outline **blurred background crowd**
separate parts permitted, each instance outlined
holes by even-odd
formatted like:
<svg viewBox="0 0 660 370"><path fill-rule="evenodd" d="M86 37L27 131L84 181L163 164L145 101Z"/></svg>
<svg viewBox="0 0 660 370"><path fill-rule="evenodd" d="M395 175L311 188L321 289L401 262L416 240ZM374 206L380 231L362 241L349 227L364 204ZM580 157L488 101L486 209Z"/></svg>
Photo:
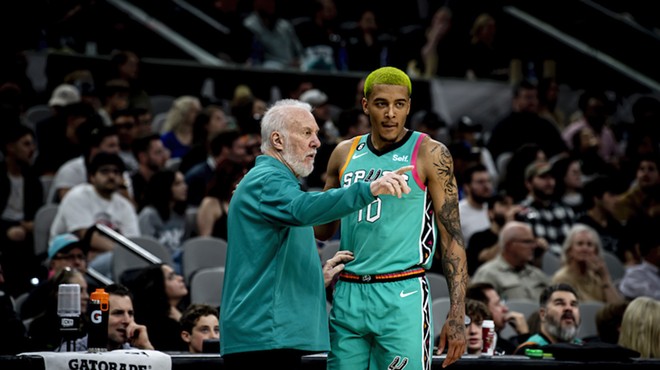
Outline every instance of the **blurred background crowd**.
<svg viewBox="0 0 660 370"><path fill-rule="evenodd" d="M0 257L3 310L0 324L8 353L29 349L56 349L60 338L52 335L57 285L77 280L90 291L109 282L122 284L132 291L137 321L148 326L155 349L185 350L195 324L181 318L190 303L206 303L191 298L194 267L186 267L186 241L207 237L220 249L227 235L226 218L232 191L260 153L260 119L273 101L288 97L309 102L321 130L314 172L301 183L309 191L322 189L329 154L339 141L370 132L369 123L361 108L363 79L369 71L388 64L406 71L413 80L412 109L407 125L446 144L454 159L454 172L461 192L459 207L472 284L490 282L500 297L539 302L542 289L554 282L571 284L581 302L600 301L604 312L642 296L660 300L660 239L654 231L660 226L660 88L657 56L647 51L660 46L660 22L641 4L610 0L570 2L416 0L403 2L327 0L175 0L161 1L97 0L43 1L33 0L1 5L4 13L15 21L3 24L0 58ZM143 246L147 238L162 247L163 266L120 270L116 241L92 230L100 223ZM643 352L646 357L660 357L660 335L650 334L656 350ZM162 303L158 313L141 299L150 295ZM517 326L516 336L535 333L532 321L526 331ZM643 325L658 327L658 310ZM84 274L90 268L100 273L100 281ZM441 273L439 260L432 272ZM596 325L596 314L587 317Z"/></svg>

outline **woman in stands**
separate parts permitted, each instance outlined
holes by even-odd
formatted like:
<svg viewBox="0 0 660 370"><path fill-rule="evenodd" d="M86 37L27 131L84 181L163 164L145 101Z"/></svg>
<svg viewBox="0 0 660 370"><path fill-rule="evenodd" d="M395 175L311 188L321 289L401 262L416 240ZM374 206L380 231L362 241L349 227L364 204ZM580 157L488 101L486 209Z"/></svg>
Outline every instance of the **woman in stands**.
<svg viewBox="0 0 660 370"><path fill-rule="evenodd" d="M172 105L166 117L161 138L164 146L169 149L171 158L182 158L191 148L193 141L193 125L199 112L201 111L201 105L200 101L197 97L184 95L177 98Z"/></svg>
<svg viewBox="0 0 660 370"><path fill-rule="evenodd" d="M193 125L193 132L192 143L190 151L184 155L178 169L185 175L190 168L206 160L211 152L210 149L210 140L219 133L235 126L229 120L223 109L217 105L208 105L198 114Z"/></svg>
<svg viewBox="0 0 660 370"><path fill-rule="evenodd" d="M623 316L618 344L624 347L631 349L640 353L640 358L650 359L656 359L660 358L660 301L649 297L638 297L630 302L625 311Z"/></svg>
<svg viewBox="0 0 660 370"><path fill-rule="evenodd" d="M223 160L216 168L213 178L209 184L206 195L202 200L197 215L197 223L198 235L203 236L213 236L227 240L227 214L230 200L236 186L246 173L247 169L245 165L231 160Z"/></svg>
<svg viewBox="0 0 660 370"><path fill-rule="evenodd" d="M563 283L571 285L577 292L581 301L599 301L607 303L622 301L623 297L616 288L611 278L604 259L604 254L599 236L592 227L582 224L574 224L568 233L563 244L561 256L562 266L552 277L552 284Z"/></svg>
<svg viewBox="0 0 660 370"><path fill-rule="evenodd" d="M189 300L188 290L181 275L177 274L172 267L166 264L155 264L142 269L131 271L123 276L123 282L133 293L134 301L135 320L146 326L149 333L149 338L155 349L161 351L186 351L187 347L181 338L179 321L182 315L183 310L188 306Z"/></svg>
<svg viewBox="0 0 660 370"><path fill-rule="evenodd" d="M161 170L153 175L147 185L145 196L145 205L138 215L139 226L142 235L153 237L169 249L176 264L175 269L180 272L181 245L190 235L187 225L185 215L187 204L187 185L181 172L168 170Z"/></svg>

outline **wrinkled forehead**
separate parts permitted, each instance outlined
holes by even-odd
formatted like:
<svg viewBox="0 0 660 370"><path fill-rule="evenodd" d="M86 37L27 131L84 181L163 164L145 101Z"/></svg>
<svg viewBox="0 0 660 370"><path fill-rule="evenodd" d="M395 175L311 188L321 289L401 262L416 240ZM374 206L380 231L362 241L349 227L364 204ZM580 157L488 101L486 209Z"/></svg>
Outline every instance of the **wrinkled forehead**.
<svg viewBox="0 0 660 370"><path fill-rule="evenodd" d="M319 130L318 124L312 114L308 111L304 109L300 108L301 109L296 108L291 110L290 119L288 120L287 129L292 132L300 132L308 130L317 131Z"/></svg>

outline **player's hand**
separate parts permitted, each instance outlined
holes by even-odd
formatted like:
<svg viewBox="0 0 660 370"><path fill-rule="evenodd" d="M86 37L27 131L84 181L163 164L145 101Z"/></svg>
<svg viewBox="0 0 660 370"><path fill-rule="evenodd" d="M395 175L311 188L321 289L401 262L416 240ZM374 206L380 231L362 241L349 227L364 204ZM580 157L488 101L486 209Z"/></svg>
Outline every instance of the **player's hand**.
<svg viewBox="0 0 660 370"><path fill-rule="evenodd" d="M323 270L324 282L326 288L333 280L344 268L346 262L351 262L354 258L353 253L349 251L338 251L333 257L327 260L323 266Z"/></svg>
<svg viewBox="0 0 660 370"><path fill-rule="evenodd" d="M450 313L441 330L437 353L440 354L444 351L445 346L448 344L448 348L446 356L442 364L443 369L457 361L465 353L466 347L466 334L464 316L459 313ZM456 316L457 315L461 316L460 319Z"/></svg>
<svg viewBox="0 0 660 370"><path fill-rule="evenodd" d="M406 179L403 175L403 173L413 170L415 166L404 166L392 172L388 172L376 180L370 183L370 188L372 195L376 196L384 194L387 195L394 195L401 199L402 194L407 194L410 192L410 188L407 183Z"/></svg>

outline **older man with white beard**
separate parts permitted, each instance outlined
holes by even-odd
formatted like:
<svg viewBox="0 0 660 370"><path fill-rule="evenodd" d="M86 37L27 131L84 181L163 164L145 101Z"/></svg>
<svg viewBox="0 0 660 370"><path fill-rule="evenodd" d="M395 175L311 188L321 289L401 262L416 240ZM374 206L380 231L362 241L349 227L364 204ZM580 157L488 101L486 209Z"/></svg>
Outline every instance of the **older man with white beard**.
<svg viewBox="0 0 660 370"><path fill-rule="evenodd" d="M573 343L578 344L582 342L577 336L581 322L578 298L576 291L570 285L561 283L547 287L543 292L540 298L540 308L539 312L541 323L540 332L533 335L524 343L517 347L515 354L525 355L525 349L537 349L550 344L561 343Z"/></svg>
<svg viewBox="0 0 660 370"><path fill-rule="evenodd" d="M313 226L330 222L367 206L380 196L391 195L400 197L411 192L404 172L411 170L411 165L386 174L371 182L357 182L348 187L322 192L306 192L301 189L299 180L312 172L317 149L321 144L318 137L319 128L311 112L312 106L300 101L287 99L274 103L261 120L262 155L256 158L255 165L238 184L231 201L228 213L228 244L221 312L221 351L226 369L265 368L277 363L281 368L298 369L301 365L301 356L312 353L327 352L330 348L324 284L328 284L353 257L351 252L340 251L322 267L316 247Z"/></svg>

